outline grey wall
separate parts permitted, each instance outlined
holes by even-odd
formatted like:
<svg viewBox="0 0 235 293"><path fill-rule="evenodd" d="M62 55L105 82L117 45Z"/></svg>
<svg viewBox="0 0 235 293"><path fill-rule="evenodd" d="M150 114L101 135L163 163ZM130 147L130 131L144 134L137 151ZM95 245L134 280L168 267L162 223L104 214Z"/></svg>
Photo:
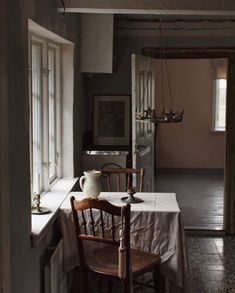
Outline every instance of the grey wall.
<svg viewBox="0 0 235 293"><path fill-rule="evenodd" d="M7 245L9 242L9 225L5 228L7 218L8 220L9 202L10 202L9 197L3 198L3 194L7 193L9 190L9 184L7 178L9 171L9 164L7 164L6 159L9 157L7 145L8 145L8 137L7 135L9 126L7 113L8 111L8 102L7 97L8 97L7 62L7 33L6 29L7 23L7 16L5 13L7 8L6 5L6 1L0 1L0 36L1 40L0 45L0 108L0 164L0 229L0 285L2 289L4 281L4 287L8 288L10 287L9 272L10 268L9 267L10 260L9 262L10 247ZM4 140L4 144L2 143Z"/></svg>
<svg viewBox="0 0 235 293"><path fill-rule="evenodd" d="M87 75L88 85L88 95L90 99L93 94L102 93L115 93L119 94L124 93L131 93L131 54L141 54L141 49L145 47L155 47L159 46L159 42L158 38L139 36L135 36L121 35L121 34L117 37L118 55L118 61L117 72L112 74L99 74ZM191 38L191 37L180 38L174 37L164 39L165 47L209 47L211 46L216 47L220 47L235 46L235 38L227 37L222 38L198 37Z"/></svg>
<svg viewBox="0 0 235 293"><path fill-rule="evenodd" d="M57 0L51 0L28 0L24 1L5 0L1 2L1 19L0 34L1 40L0 69L0 107L1 111L0 122L0 187L1 261L4 278L4 293L36 293L43 292L43 268L45 260L45 250L48 245L52 244L57 240L52 227L47 234L35 247L31 247L30 182L29 155L29 110L28 87L28 17L49 30L75 43L75 51L74 55L75 61L74 111L73 115L76 122L74 130L75 134L74 144L75 150L75 159L78 160L81 153L81 142L82 134L85 128L84 115L83 82L79 72L79 15L67 15L63 18L57 11ZM79 172L79 162L77 160L75 172Z"/></svg>
<svg viewBox="0 0 235 293"><path fill-rule="evenodd" d="M110 74L94 74L87 79L88 85L88 94L89 104L92 108L92 98L94 94L131 94L131 54L141 54L141 49L144 47L155 47L159 46L159 39L142 35L138 36L136 32L136 35L119 34L117 39L118 51L118 68L116 73ZM164 43L165 47L226 47L235 46L235 37L212 37L208 36L200 37L189 37L169 37L164 39ZM88 121L89 129L92 129L92 113L90 110L90 115L87 117Z"/></svg>

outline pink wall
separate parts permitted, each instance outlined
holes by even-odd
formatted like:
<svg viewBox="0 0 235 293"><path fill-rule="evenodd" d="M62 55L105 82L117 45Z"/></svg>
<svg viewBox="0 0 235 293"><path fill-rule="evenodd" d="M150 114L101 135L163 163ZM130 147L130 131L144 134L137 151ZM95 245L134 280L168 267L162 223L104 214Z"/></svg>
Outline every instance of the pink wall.
<svg viewBox="0 0 235 293"><path fill-rule="evenodd" d="M170 77L171 84L175 109L184 108L184 115L183 122L170 124L159 124L157 132L157 138L156 147L157 151L156 156L157 164L158 168L223 168L225 157L225 133L215 133L211 132L212 118L213 69L210 59L198 59L188 60L179 59L177 60L168 60L168 70ZM160 61L156 61L156 106L161 104L161 70ZM165 101L169 100L169 94L166 93ZM166 107L169 107L169 103L166 103Z"/></svg>

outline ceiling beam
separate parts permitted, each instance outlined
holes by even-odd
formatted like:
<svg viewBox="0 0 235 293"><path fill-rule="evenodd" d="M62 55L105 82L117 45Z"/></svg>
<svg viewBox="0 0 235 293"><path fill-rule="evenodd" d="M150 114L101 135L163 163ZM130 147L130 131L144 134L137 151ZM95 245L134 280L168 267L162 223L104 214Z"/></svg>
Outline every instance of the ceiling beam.
<svg viewBox="0 0 235 293"><path fill-rule="evenodd" d="M204 1L202 0L198 1L178 0L133 0L65 0L61 0L61 7L59 7L59 12L64 10L62 3L64 2L65 6L65 12L90 13L103 13L136 14L161 14L194 15L235 15L235 0L208 0Z"/></svg>

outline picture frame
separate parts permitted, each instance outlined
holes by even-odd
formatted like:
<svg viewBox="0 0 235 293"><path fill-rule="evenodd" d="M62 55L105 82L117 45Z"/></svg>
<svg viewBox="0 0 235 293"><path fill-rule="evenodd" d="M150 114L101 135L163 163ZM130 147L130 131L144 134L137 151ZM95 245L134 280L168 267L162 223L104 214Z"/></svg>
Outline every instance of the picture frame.
<svg viewBox="0 0 235 293"><path fill-rule="evenodd" d="M93 107L94 111L93 120L93 145L129 145L130 133L130 95L94 95L93 100Z"/></svg>

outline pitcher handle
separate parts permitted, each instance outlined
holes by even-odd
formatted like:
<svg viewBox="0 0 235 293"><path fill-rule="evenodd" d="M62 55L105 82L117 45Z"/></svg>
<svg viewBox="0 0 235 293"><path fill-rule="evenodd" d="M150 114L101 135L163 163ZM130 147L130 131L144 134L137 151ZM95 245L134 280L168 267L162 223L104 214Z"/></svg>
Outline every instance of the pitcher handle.
<svg viewBox="0 0 235 293"><path fill-rule="evenodd" d="M79 181L80 187L83 191L84 188L84 186L86 179L86 178L87 177L84 176L80 177Z"/></svg>

